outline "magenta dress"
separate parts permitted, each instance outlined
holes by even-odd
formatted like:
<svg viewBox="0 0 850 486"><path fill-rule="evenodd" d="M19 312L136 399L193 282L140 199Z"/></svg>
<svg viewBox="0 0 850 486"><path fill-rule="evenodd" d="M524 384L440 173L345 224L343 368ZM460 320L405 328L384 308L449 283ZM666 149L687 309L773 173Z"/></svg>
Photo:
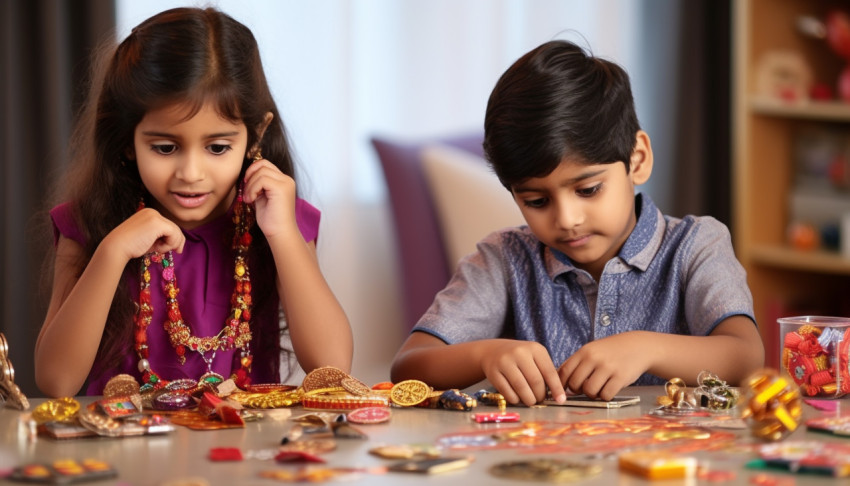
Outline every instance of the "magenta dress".
<svg viewBox="0 0 850 486"><path fill-rule="evenodd" d="M184 230L186 241L183 254L174 253L175 272L179 289L178 301L183 318L196 336L214 336L221 330L230 311L230 299L233 288L234 259L229 236L233 233L232 206L227 214L193 230ZM273 268L250 268L254 290L253 331L251 346L253 357L251 377L253 383L280 383L280 348L272 340L279 342L281 322ZM160 267L152 263L150 284L153 309L153 318L148 330L149 361L152 369L162 378L168 380L183 378L197 379L207 371L207 365L198 352L187 352L185 364L181 365L163 327L165 303ZM125 373L134 376L141 382L141 375L133 343L129 343L119 369L105 370L102 363L96 360L88 377L86 391L87 395L100 395L107 381L116 374ZM60 235L85 245L85 238L73 217L69 202L57 206L50 211L54 227L54 239L57 244ZM305 201L298 199L296 203L296 222L306 242L317 240L321 212ZM239 350L217 350L212 363L212 370L226 378L239 367ZM138 269L124 276L130 283L132 298L137 302L139 290Z"/></svg>

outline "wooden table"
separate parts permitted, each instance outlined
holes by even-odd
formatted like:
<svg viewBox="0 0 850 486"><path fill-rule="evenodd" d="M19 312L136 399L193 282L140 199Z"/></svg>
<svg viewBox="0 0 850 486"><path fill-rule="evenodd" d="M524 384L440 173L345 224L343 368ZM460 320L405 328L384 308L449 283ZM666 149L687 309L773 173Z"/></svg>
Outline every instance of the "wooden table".
<svg viewBox="0 0 850 486"><path fill-rule="evenodd" d="M236 447L245 453L277 449L287 428L287 422L265 419L247 424L245 428L207 431L196 431L178 426L172 434L157 436L57 440L40 437L34 441L27 438L24 428L19 425L22 412L10 409L0 409L0 470L32 462L48 463L60 459L97 459L112 464L119 472L118 479L98 481L94 484L137 485L156 485L179 479L204 478L212 485L270 485L285 484L258 476L261 471L294 469L300 466L276 464L273 460L247 459L240 462L212 462L207 458L211 447ZM411 408L392 410L392 418L388 423L356 426L370 436L368 440L347 439L338 441L337 450L322 455L329 467L371 468L389 465L395 461L370 455L368 450L379 445L434 444L445 434L481 430L498 431L518 424L477 424L470 419L471 412ZM529 453L521 448L471 451L451 451L452 455L473 455L475 460L465 469L428 476L411 473L361 474L331 481L346 484L395 485L400 484L508 485L530 483L497 478L489 473L490 466L502 462L545 457L571 460L602 465L603 470L598 476L576 483L626 486L645 484L715 484L706 480L652 482L637 476L619 471L616 452L601 454L555 452L551 453ZM519 411L522 422L534 421L568 423L591 420L639 418L655 407L655 398L664 391L661 387L633 387L623 391L623 395L640 395L641 405L609 410L550 406L537 408L509 407L508 411ZM733 471L736 478L726 484L752 485L754 477L764 473L785 481L778 484L838 484L841 480L815 475L794 475L783 471L744 469L744 464L756 457L745 446L730 451L712 452L701 451L693 454L713 470ZM809 432L802 426L785 440L834 441L850 445L850 440L819 433ZM732 431L744 446L755 443L747 429ZM804 404L804 419L826 414ZM840 400L838 413L850 414L850 409ZM496 407L480 406L475 411L496 411ZM296 415L306 412L297 406L291 412ZM43 400L31 400L33 408Z"/></svg>

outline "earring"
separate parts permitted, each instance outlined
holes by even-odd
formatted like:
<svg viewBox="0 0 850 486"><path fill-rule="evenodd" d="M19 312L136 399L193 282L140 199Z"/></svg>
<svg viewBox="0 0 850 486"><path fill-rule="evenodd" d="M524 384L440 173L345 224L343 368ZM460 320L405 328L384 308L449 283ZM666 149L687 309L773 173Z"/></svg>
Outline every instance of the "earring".
<svg viewBox="0 0 850 486"><path fill-rule="evenodd" d="M258 148L254 154L252 158L255 162L262 159L263 158L262 153L260 148Z"/></svg>

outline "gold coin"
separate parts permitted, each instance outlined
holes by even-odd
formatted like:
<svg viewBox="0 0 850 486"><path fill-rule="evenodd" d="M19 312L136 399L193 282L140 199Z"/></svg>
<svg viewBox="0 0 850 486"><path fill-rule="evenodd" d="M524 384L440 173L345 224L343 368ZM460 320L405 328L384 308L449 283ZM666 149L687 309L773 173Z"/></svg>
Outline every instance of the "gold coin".
<svg viewBox="0 0 850 486"><path fill-rule="evenodd" d="M360 381L355 378L349 376L341 380L341 386L347 391L353 395L362 396L369 395L372 391L369 387Z"/></svg>
<svg viewBox="0 0 850 486"><path fill-rule="evenodd" d="M350 376L340 369L330 366L324 366L316 369L307 374L302 383L302 387L305 392L323 388L327 388L340 386L342 380Z"/></svg>
<svg viewBox="0 0 850 486"><path fill-rule="evenodd" d="M390 395L391 401L397 405L402 406L413 406L422 402L429 397L432 391L430 387L424 382L417 380L405 380L394 385L391 390Z"/></svg>

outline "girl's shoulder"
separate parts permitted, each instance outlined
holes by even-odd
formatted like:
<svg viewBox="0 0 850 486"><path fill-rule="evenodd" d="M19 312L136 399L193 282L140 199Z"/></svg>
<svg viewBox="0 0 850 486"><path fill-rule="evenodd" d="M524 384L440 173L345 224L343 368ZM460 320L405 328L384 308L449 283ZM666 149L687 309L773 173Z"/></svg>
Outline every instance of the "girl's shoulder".
<svg viewBox="0 0 850 486"><path fill-rule="evenodd" d="M85 236L75 217L74 211L70 202L64 202L52 208L49 212L53 226L54 245L58 243L59 237L63 236L72 240L84 246L86 242Z"/></svg>
<svg viewBox="0 0 850 486"><path fill-rule="evenodd" d="M295 211L296 221L300 231L304 239L307 243L317 240L321 213L318 209L305 200L298 198L296 201Z"/></svg>

